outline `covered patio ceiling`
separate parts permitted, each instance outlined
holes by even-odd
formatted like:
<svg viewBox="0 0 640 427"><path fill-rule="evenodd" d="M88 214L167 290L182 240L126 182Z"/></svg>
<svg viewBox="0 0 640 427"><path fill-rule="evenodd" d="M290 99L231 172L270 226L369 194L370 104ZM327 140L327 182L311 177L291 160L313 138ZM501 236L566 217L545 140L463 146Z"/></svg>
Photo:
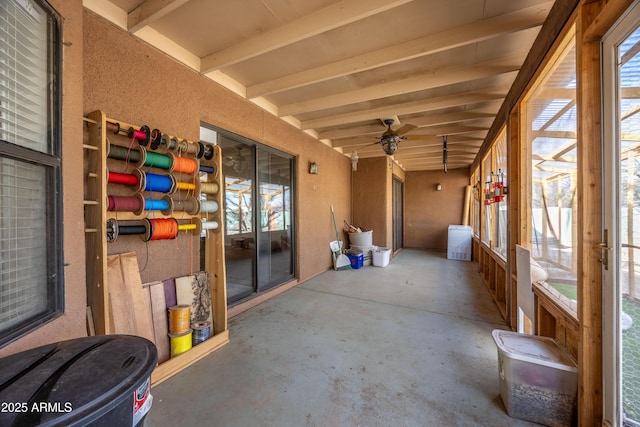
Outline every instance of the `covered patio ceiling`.
<svg viewBox="0 0 640 427"><path fill-rule="evenodd" d="M443 168L443 136L447 139L448 169L467 167L472 164L511 86L552 6L554 1L532 0L256 0L231 1L193 0L84 0L85 7L126 30L172 57L348 156L356 151L359 158L386 156L379 142L386 129L383 120L393 119L392 131L402 128L399 146L393 157L405 171L435 170Z"/></svg>

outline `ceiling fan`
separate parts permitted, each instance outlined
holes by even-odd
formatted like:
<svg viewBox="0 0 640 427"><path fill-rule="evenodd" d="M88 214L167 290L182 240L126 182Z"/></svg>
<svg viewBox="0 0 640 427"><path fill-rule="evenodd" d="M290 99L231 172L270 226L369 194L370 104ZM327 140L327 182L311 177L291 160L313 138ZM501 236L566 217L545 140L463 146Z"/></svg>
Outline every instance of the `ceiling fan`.
<svg viewBox="0 0 640 427"><path fill-rule="evenodd" d="M403 135L412 130L418 127L411 124L406 124L402 126L396 130L392 130L391 127L395 121L392 119L386 119L382 122L387 126L387 130L383 133L378 142L381 144L384 151L387 155L393 155L396 151L398 149L399 143L402 139L406 139Z"/></svg>

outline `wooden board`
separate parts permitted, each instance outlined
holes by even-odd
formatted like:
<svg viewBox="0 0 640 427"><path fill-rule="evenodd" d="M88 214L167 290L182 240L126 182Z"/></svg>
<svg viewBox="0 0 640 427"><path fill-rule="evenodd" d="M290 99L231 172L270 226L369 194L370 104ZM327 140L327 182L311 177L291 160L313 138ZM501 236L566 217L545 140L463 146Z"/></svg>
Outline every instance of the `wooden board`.
<svg viewBox="0 0 640 427"><path fill-rule="evenodd" d="M189 305L191 308L191 322L196 322L207 321L212 322L211 297L211 292L209 282L209 276L207 272L198 272L193 275L176 278L176 296L178 305Z"/></svg>
<svg viewBox="0 0 640 427"><path fill-rule="evenodd" d="M161 282L155 282L148 287L150 295L153 325L155 341L158 352L158 363L162 363L170 358L170 344L168 334L168 317L164 289L164 284Z"/></svg>
<svg viewBox="0 0 640 427"><path fill-rule="evenodd" d="M145 297L140 276L136 253L132 252L122 254L110 255L107 259L107 269L109 296L109 304L114 328L113 332L117 334L129 334L144 337L154 342L154 334L152 322L150 299Z"/></svg>

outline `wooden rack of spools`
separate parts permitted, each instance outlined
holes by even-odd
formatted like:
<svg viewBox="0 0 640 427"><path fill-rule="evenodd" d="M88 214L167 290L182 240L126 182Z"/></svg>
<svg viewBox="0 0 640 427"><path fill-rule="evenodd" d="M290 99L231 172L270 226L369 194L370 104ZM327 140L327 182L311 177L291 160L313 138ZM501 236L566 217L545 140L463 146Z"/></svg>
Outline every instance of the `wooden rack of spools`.
<svg viewBox="0 0 640 427"><path fill-rule="evenodd" d="M103 111L93 111L84 120L87 130L84 146L85 172L85 186L84 190L87 293L89 333L102 334L119 333L114 327L114 321L109 298L118 298L110 292L107 261L109 244L117 239L136 239L152 244L154 240L175 238L178 233L191 233L198 238L205 232L205 269L208 273L211 300L212 330L207 332L206 340L174 357L159 364L152 374L152 384L157 384L195 362L228 342L223 226L221 191L221 151L218 146L185 140L146 126L137 126L107 117ZM109 164L126 165L126 173L108 169ZM167 310L167 324L171 327L171 314L182 315L176 310Z"/></svg>

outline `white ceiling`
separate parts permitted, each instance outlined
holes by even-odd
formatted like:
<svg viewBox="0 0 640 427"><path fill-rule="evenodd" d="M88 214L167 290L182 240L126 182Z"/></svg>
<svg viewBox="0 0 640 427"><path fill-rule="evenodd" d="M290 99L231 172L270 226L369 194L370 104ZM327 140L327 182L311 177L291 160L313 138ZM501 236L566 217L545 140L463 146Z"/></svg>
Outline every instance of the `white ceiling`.
<svg viewBox="0 0 640 427"><path fill-rule="evenodd" d="M386 129L381 120L394 118L393 129L412 123L417 127L406 134L393 158L407 171L442 169L443 135L447 135L448 169L470 166L554 1L538 0L226 0L83 0L86 7L187 65L347 155L355 150L360 158L385 156L378 139Z"/></svg>

